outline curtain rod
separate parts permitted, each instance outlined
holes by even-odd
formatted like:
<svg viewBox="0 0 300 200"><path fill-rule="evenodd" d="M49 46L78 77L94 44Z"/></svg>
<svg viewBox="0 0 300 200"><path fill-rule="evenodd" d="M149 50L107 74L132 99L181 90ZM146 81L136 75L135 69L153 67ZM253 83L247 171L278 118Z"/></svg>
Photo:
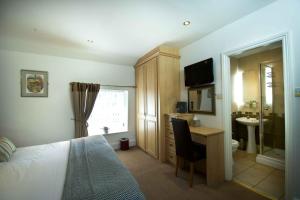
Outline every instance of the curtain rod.
<svg viewBox="0 0 300 200"><path fill-rule="evenodd" d="M131 86L117 85L101 85L100 83L100 88L101 86L112 87L121 87L132 88L136 88L136 86Z"/></svg>

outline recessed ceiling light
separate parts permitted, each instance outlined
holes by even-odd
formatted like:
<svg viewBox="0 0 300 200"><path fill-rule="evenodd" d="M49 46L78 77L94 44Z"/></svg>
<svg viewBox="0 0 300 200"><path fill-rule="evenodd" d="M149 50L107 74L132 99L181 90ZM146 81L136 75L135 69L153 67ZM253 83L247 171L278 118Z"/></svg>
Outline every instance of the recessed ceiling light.
<svg viewBox="0 0 300 200"><path fill-rule="evenodd" d="M182 23L184 24L182 25L187 26L191 24L191 22L187 20Z"/></svg>

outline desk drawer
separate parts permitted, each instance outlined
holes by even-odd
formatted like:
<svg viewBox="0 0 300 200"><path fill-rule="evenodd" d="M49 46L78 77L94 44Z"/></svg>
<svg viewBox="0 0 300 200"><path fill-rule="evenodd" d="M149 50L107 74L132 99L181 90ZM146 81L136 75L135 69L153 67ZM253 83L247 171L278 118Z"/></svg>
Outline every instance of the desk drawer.
<svg viewBox="0 0 300 200"><path fill-rule="evenodd" d="M169 151L175 152L175 143L174 139L170 138L166 138L166 144L167 152L171 152Z"/></svg>
<svg viewBox="0 0 300 200"><path fill-rule="evenodd" d="M174 133L170 130L167 129L166 134L165 136L170 138L174 139Z"/></svg>
<svg viewBox="0 0 300 200"><path fill-rule="evenodd" d="M176 163L176 153L171 151L168 151L167 154L167 159L171 164L175 165Z"/></svg>
<svg viewBox="0 0 300 200"><path fill-rule="evenodd" d="M171 122L169 122L169 126L166 127L169 129L172 133L173 131L173 127Z"/></svg>

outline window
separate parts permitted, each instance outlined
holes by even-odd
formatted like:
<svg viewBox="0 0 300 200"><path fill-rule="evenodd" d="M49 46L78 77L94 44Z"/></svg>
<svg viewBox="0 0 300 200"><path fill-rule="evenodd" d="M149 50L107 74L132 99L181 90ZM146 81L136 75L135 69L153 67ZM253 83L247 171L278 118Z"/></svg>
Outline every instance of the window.
<svg viewBox="0 0 300 200"><path fill-rule="evenodd" d="M233 82L234 80L233 91L233 97L234 101L236 104L238 108L239 108L244 105L244 101L243 82L243 71L241 71L237 70L234 76Z"/></svg>
<svg viewBox="0 0 300 200"><path fill-rule="evenodd" d="M106 89L100 89L99 93L96 100L93 110L90 117L88 121L88 129L89 135L93 135L104 134L104 127L108 127L108 134L120 132L124 132L128 131L128 90Z"/></svg>

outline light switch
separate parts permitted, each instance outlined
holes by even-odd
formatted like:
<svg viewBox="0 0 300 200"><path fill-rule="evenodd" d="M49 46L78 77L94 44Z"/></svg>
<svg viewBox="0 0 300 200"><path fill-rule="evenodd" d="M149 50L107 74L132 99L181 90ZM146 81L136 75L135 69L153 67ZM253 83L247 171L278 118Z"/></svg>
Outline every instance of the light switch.
<svg viewBox="0 0 300 200"><path fill-rule="evenodd" d="M300 97L300 88L295 88L295 97Z"/></svg>

